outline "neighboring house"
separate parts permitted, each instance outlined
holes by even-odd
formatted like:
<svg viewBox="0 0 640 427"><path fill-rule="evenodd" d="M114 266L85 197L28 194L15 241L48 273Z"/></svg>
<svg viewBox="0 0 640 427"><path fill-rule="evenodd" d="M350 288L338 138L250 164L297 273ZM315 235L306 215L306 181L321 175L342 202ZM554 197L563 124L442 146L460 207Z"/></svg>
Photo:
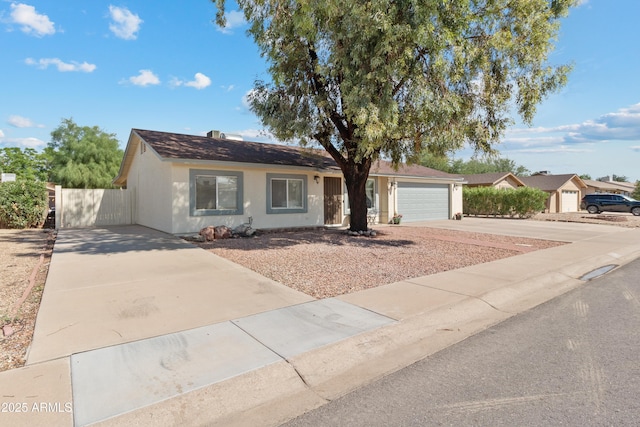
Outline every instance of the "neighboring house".
<svg viewBox="0 0 640 427"><path fill-rule="evenodd" d="M583 194L602 193L606 193L621 194L629 196L632 194L635 188L635 184L631 183L614 181L605 181L583 180L587 186Z"/></svg>
<svg viewBox="0 0 640 427"><path fill-rule="evenodd" d="M251 222L254 228L263 229L348 224L349 207L342 173L333 159L324 151L281 145L217 138L222 134L212 131L206 136L200 136L132 129L118 175L113 184L132 190L134 223L174 234L194 233L209 225L226 225L232 227ZM462 178L422 166L405 166L395 170L389 162L379 161L373 165L366 188L371 222L388 223L396 212L403 215L402 221L419 221L433 219L449 219L462 210Z"/></svg>
<svg viewBox="0 0 640 427"><path fill-rule="evenodd" d="M510 172L499 172L497 173L489 173L465 175L459 175L466 181L465 186L468 187L493 187L502 189L507 188L511 189L521 187L526 185L516 176Z"/></svg>
<svg viewBox="0 0 640 427"><path fill-rule="evenodd" d="M581 194L587 187L583 180L576 174L570 174L554 175L541 173L537 173L529 177L523 177L519 179L527 186L540 189L550 194L546 204L546 212L552 213L571 212L576 212L580 210L580 206Z"/></svg>

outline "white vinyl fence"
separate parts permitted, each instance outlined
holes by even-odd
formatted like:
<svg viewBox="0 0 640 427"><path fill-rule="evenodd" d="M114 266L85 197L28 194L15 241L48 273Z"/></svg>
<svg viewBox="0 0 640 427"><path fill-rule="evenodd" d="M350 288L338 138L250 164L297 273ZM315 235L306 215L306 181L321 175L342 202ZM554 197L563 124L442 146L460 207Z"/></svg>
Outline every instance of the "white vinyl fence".
<svg viewBox="0 0 640 427"><path fill-rule="evenodd" d="M66 189L56 185L56 228L85 227L120 225L127 225L134 223L132 190L120 189Z"/></svg>

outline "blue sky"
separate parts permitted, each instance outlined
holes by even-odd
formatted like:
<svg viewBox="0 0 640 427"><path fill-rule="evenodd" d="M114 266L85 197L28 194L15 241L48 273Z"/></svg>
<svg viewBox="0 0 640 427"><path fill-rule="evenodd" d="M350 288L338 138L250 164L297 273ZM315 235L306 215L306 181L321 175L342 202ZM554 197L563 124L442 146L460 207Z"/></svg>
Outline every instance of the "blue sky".
<svg viewBox="0 0 640 427"><path fill-rule="evenodd" d="M266 141L259 120L247 109L244 99L256 78L267 79L266 66L253 43L245 34L246 27L237 11L228 11L229 26L223 31L214 25L215 7L209 0L178 2L127 1L118 3L98 0L20 1L0 0L0 147L31 147L40 150L49 142L51 132L65 118L72 118L79 125L97 126L116 135L124 149L131 127L201 135L212 129L243 135L246 140ZM574 69L567 86L540 104L532 128L516 122L497 147L503 155L533 171L547 170L554 174L567 173L590 174L594 179L609 174L624 175L633 181L640 179L640 45L637 34L640 0L584 0L563 22L560 36L550 60L553 64L574 63ZM467 160L472 153L463 150L454 157Z"/></svg>

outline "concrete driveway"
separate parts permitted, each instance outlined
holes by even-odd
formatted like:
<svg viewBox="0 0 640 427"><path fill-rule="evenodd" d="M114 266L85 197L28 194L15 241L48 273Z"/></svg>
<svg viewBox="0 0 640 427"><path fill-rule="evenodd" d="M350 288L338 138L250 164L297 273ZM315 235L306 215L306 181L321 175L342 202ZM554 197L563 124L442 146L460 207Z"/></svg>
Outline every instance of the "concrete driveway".
<svg viewBox="0 0 640 427"><path fill-rule="evenodd" d="M14 400L32 403L53 401L73 410L4 417L10 425L82 425L99 422L105 425L195 424L220 425L275 425L364 384L403 367L487 327L584 283L584 274L608 264L621 265L640 256L640 229L629 230L612 226L493 219L467 218L461 221L438 221L405 226L425 226L567 241L571 244L438 274L407 280L319 302L170 235L135 226L100 229L60 229L26 367L0 374L0 389Z"/></svg>
<svg viewBox="0 0 640 427"><path fill-rule="evenodd" d="M259 275L243 267L216 256L173 236L140 226L127 226L99 229L59 229L27 364L32 364L89 350L194 328L309 301L313 298Z"/></svg>

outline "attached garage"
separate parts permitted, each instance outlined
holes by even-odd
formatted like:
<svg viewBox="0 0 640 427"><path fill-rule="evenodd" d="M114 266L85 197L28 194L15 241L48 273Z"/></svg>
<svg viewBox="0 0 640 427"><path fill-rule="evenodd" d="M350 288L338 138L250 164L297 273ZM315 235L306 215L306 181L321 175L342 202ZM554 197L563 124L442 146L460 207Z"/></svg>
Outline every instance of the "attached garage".
<svg viewBox="0 0 640 427"><path fill-rule="evenodd" d="M561 197L561 206L562 212L577 212L579 207L579 192L577 191L562 190Z"/></svg>
<svg viewBox="0 0 640 427"><path fill-rule="evenodd" d="M397 212L403 216L402 222L412 222L428 220L436 220L449 219L450 215L449 207L450 205L449 184L435 184L411 182L398 182L397 187Z"/></svg>

